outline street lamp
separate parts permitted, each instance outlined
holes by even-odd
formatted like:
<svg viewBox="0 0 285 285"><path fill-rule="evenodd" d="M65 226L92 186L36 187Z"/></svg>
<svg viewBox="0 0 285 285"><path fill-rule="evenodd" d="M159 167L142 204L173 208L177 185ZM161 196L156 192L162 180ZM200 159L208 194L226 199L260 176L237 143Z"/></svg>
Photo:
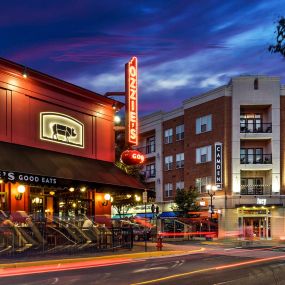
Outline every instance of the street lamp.
<svg viewBox="0 0 285 285"><path fill-rule="evenodd" d="M215 191L217 191L217 189L218 189L216 185L210 185L210 184L206 186L206 188L207 192L210 197L210 207L211 221L212 223L213 207L213 196L215 195Z"/></svg>

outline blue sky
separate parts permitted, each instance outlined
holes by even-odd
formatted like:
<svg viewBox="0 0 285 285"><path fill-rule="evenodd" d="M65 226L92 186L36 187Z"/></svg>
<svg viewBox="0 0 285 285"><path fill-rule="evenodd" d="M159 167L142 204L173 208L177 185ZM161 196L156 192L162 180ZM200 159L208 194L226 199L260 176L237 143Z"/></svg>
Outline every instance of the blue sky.
<svg viewBox="0 0 285 285"><path fill-rule="evenodd" d="M154 0L150 1L130 0L63 0L59 1L31 0L11 0L1 2L0 33L1 43L0 56L14 61L102 94L108 91L124 91L124 64L135 54L139 59L139 105L141 114L147 114L159 110L168 110L180 106L183 100L227 83L232 76L243 74L252 74L280 76L285 83L285 60L277 54L270 54L267 49L274 40L275 23L280 16L285 16L285 0L256 1L252 0L241 1L223 0Z"/></svg>

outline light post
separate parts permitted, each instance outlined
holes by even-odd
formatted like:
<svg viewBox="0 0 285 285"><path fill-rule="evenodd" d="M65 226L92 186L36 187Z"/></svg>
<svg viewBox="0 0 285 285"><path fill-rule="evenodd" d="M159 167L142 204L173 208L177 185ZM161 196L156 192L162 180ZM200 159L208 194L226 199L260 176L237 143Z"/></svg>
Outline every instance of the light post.
<svg viewBox="0 0 285 285"><path fill-rule="evenodd" d="M206 186L207 193L210 197L210 222L212 222L213 208L213 196L215 195L215 191L217 191L217 189L218 189L216 185L210 185L210 184ZM209 230L211 230L211 226L209 226Z"/></svg>

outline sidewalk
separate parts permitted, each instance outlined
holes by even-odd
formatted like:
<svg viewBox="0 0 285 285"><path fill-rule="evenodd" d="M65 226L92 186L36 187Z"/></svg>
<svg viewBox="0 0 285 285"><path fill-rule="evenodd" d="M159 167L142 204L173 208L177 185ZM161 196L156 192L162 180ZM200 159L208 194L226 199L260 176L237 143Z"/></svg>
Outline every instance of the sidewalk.
<svg viewBox="0 0 285 285"><path fill-rule="evenodd" d="M113 263L120 260L120 262L130 260L137 260L149 258L178 255L183 255L190 251L191 252L201 251L201 247L195 246L187 245L187 247L177 245L169 244L164 244L162 251L156 251L156 243L148 242L147 245L147 251L145 252L145 243L135 243L133 250L120 250L113 252L98 252L91 254L84 254L71 256L69 255L64 255L56 256L52 255L48 256L37 256L39 257L31 256L23 257L18 259L12 258L0 259L0 269L14 268L33 267L37 266L65 264L78 263L92 262L97 261L97 264L104 264L108 262L112 262Z"/></svg>

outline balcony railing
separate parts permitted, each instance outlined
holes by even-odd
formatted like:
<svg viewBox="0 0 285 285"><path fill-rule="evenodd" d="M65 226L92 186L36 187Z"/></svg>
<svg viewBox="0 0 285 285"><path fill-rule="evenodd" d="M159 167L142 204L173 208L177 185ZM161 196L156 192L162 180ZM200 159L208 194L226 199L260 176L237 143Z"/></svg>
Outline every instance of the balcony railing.
<svg viewBox="0 0 285 285"><path fill-rule="evenodd" d="M272 185L262 185L259 184L255 185L241 185L241 195L272 195Z"/></svg>
<svg viewBox="0 0 285 285"><path fill-rule="evenodd" d="M241 155L240 158L240 164L272 164L272 154L261 154L263 155L255 154L249 154L247 155Z"/></svg>
<svg viewBox="0 0 285 285"><path fill-rule="evenodd" d="M148 145L139 147L136 149L144 154L148 154L155 153L156 150L155 145L156 144L151 144L153 145Z"/></svg>
<svg viewBox="0 0 285 285"><path fill-rule="evenodd" d="M272 123L240 123L240 133L272 133Z"/></svg>
<svg viewBox="0 0 285 285"><path fill-rule="evenodd" d="M156 174L156 171L154 170L150 170L152 171L146 171L145 174L146 179L153 178L155 178Z"/></svg>

